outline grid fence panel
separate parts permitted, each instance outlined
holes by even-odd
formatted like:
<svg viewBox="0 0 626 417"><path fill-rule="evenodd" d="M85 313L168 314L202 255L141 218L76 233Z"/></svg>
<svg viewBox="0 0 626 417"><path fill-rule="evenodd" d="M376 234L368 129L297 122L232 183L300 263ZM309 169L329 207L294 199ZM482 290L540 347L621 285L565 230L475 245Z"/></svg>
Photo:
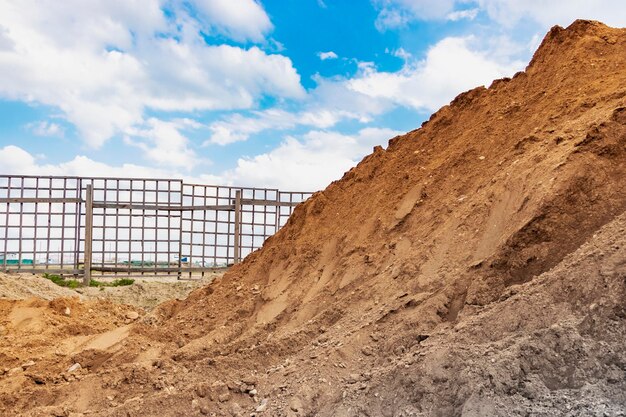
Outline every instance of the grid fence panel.
<svg viewBox="0 0 626 417"><path fill-rule="evenodd" d="M305 192L282 192L276 189L187 184L177 179L104 178L0 175L0 267L5 271L57 273L63 275L84 275L85 255L89 252L90 275L124 277L163 275L191 278L210 270L231 265L262 246L263 242L285 224L297 204L307 199L312 194ZM86 218L88 210L88 186L93 190L89 223ZM86 236L90 236L90 250L86 251Z"/></svg>

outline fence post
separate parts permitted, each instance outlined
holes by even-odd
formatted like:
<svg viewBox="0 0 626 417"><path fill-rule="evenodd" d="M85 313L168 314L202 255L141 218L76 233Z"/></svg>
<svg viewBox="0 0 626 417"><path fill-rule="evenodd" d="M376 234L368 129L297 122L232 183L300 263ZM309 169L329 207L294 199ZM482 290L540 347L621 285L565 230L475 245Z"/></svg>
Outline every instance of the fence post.
<svg viewBox="0 0 626 417"><path fill-rule="evenodd" d="M83 286L89 286L91 277L92 257L93 231L93 185L89 183L86 187L86 201L85 224L85 233L84 256L84 269Z"/></svg>
<svg viewBox="0 0 626 417"><path fill-rule="evenodd" d="M235 198L235 208L234 231L234 264L240 263L241 251L240 253L241 233L241 223L242 219L241 212L241 190L237 190Z"/></svg>

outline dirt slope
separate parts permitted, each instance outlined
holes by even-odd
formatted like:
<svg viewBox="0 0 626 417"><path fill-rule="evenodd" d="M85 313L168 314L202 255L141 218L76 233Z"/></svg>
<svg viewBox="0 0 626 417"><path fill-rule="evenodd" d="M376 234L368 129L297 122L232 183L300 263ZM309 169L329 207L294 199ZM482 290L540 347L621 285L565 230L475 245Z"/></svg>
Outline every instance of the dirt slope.
<svg viewBox="0 0 626 417"><path fill-rule="evenodd" d="M624 216L626 201L626 29L613 29L596 22L578 21L566 29L555 27L549 32L524 73L463 94L433 115L420 129L391 140L388 149L379 148L343 177L298 207L286 227L242 263L209 286L193 292L187 300L166 303L129 330L122 350L118 345L102 350L106 359L83 371L81 380L36 385L13 374L0 378L0 411L34 416L76 412L104 415L248 415L258 409L266 415L389 415L617 415L626 408L624 340ZM51 375L71 365L62 357L47 367ZM90 396L79 398L75 393L88 391ZM17 388L27 393L15 399Z"/></svg>

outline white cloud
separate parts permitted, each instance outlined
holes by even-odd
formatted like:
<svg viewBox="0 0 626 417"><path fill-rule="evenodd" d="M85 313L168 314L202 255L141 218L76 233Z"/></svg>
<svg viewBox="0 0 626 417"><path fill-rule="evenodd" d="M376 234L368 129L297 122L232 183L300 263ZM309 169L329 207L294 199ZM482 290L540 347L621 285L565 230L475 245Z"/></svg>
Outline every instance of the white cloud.
<svg viewBox="0 0 626 417"><path fill-rule="evenodd" d="M466 19L471 20L475 19L478 14L479 10L477 7L472 9L459 10L449 13L446 17L446 19L452 21L457 21Z"/></svg>
<svg viewBox="0 0 626 417"><path fill-rule="evenodd" d="M3 173L8 174L35 175L54 175L77 176L102 176L166 178L168 178L172 175L171 171L147 167L131 164L125 164L118 166L114 166L94 161L84 156L76 156L72 160L58 164L50 164L40 163L38 159L26 151L19 147L11 145L0 148L0 164L3 168Z"/></svg>
<svg viewBox="0 0 626 417"><path fill-rule="evenodd" d="M207 18L209 25L214 27L220 32L236 40L241 41L250 40L258 42L264 40L266 34L271 31L273 27L268 16L260 3L254 0L195 0L193 2L201 13Z"/></svg>
<svg viewBox="0 0 626 417"><path fill-rule="evenodd" d="M266 95L282 98L298 98L304 95L299 76L288 57L268 54L256 47L246 49L227 45L207 45L201 35L203 24L188 15L183 7L174 8L175 16L166 17L158 0L131 2L123 0L68 0L63 2L27 0L5 0L0 2L0 43L4 49L0 55L0 98L41 103L59 108L89 145L98 147L115 134L125 134L144 121L144 114L147 109L188 112L202 110L249 108ZM220 8L212 18L224 17L225 26L234 27L235 23L227 19L228 13ZM240 18L247 23L257 15L242 9ZM261 8L255 1L249 0L242 7Z"/></svg>
<svg viewBox="0 0 626 417"><path fill-rule="evenodd" d="M271 108L266 110L253 112L251 117L247 117L237 113L213 123L209 127L212 136L202 145L214 144L225 145L246 140L252 135L267 130L285 130L300 126L306 126L318 128L330 128L343 119L360 119L359 115L338 109L327 109L321 108L305 110L298 112L290 112L277 108Z"/></svg>
<svg viewBox="0 0 626 417"><path fill-rule="evenodd" d="M332 181L340 178L342 174L353 166L365 155L371 152L373 146L386 144L387 140L401 133L390 129L378 128L365 128L351 135L328 131L311 131L300 138L289 136L276 148L269 152L252 157L246 157L239 159L235 168L216 175L207 174L192 176L180 166L170 166L162 168L156 168L133 164L111 165L95 161L85 156L78 155L69 161L56 164L43 163L37 158L21 148L11 145L0 149L0 165L7 174L18 173L24 175L48 175L165 178L181 178L193 183L259 186L298 191L311 191L323 189Z"/></svg>
<svg viewBox="0 0 626 417"><path fill-rule="evenodd" d="M538 0L380 0L371 0L379 12L375 25L381 31L403 27L413 21L438 20L446 19L454 21L462 19L473 20L482 9L497 23L506 26L511 26L524 19L529 19L539 24L545 29L556 24L564 26L569 25L574 19L590 19L599 20L609 25L619 27L626 26L626 8L623 0L556 0L550 1ZM477 7L467 8L468 4Z"/></svg>
<svg viewBox="0 0 626 417"><path fill-rule="evenodd" d="M447 103L459 93L477 86L489 83L494 79L509 76L523 67L524 63L499 56L483 51L472 49L473 38L461 38L449 37L439 42L429 50L425 59L413 64L408 64L399 72L379 72L371 67L366 67L361 75L348 81L350 88L373 99L385 99L397 105L432 111Z"/></svg>
<svg viewBox="0 0 626 417"><path fill-rule="evenodd" d="M321 131L312 131L306 134L301 138L289 137L277 148L267 153L248 158L240 158L234 170L224 173L223 177L232 183L249 184L259 186L275 187L286 190L296 190L313 191L323 189L332 181L340 178L342 174L353 166L365 155L371 151L373 146L386 144L387 140L401 133L390 129L372 128L365 128L353 135L346 135L335 132Z"/></svg>
<svg viewBox="0 0 626 417"><path fill-rule="evenodd" d="M512 25L523 19L528 18L537 22L546 28L556 24L564 26L569 25L574 19L590 19L599 20L611 26L622 27L626 26L626 8L623 0L566 0L554 1L532 0L521 1L515 0L476 0L480 7L486 10L490 17L502 25Z"/></svg>
<svg viewBox="0 0 626 417"><path fill-rule="evenodd" d="M372 0L373 4L379 9L379 13L375 23L376 27L379 31L384 31L388 29L393 29L405 26L412 21L419 20L443 19L454 10L455 0Z"/></svg>
<svg viewBox="0 0 626 417"><path fill-rule="evenodd" d="M30 123L26 125L26 128L30 130L35 134L39 136L50 137L64 137L64 131L63 127L56 123L51 122L47 121L40 121L38 122Z"/></svg>
<svg viewBox="0 0 626 417"><path fill-rule="evenodd" d="M446 104L461 92L485 84L489 84L494 79L512 75L523 68L525 63L513 57L526 53L525 45L517 45L505 37L495 37L483 43L472 37L462 38L450 37L442 40L429 49L424 59L418 60L402 48L391 53L405 60L404 68L395 72L379 72L373 63L359 61L357 74L351 78L335 77L331 78L315 77L317 85L308 95L299 111L288 111L279 107L262 111L253 112L250 116L235 114L212 123L209 127L211 135L204 145L211 143L223 145L246 140L251 136L265 130L285 130L300 126L319 129L328 129L345 120L356 120L363 123L371 122L374 118L398 106L424 111L433 111Z"/></svg>
<svg viewBox="0 0 626 417"><path fill-rule="evenodd" d="M319 51L318 56L322 61L330 59L337 59L338 57L338 55L336 53L332 51L327 51L329 52L320 52Z"/></svg>
<svg viewBox="0 0 626 417"><path fill-rule="evenodd" d="M12 39L8 36L8 31L4 27L0 25L0 52L5 51L10 51L14 49L15 45L15 44Z"/></svg>
<svg viewBox="0 0 626 417"><path fill-rule="evenodd" d="M158 165L184 169L188 171L192 169L199 163L199 159L196 154L189 146L189 140L178 131L185 126L185 120L179 123L173 122L166 122L155 118L151 118L146 122L145 127L137 129L133 129L129 131L129 136L125 137L125 142L130 145L138 148L143 151L142 156Z"/></svg>
<svg viewBox="0 0 626 417"><path fill-rule="evenodd" d="M406 51L404 48L400 47L392 52L392 55L397 57L407 62L412 58L412 54Z"/></svg>

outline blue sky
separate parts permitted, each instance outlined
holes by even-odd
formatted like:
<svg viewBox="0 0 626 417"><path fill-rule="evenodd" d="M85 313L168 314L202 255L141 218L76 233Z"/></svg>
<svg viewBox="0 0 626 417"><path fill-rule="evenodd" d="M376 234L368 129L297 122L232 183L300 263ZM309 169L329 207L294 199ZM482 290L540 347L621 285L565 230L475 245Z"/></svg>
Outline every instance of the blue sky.
<svg viewBox="0 0 626 417"><path fill-rule="evenodd" d="M390 137L417 128L432 112L461 92L522 70L547 30L556 23L565 26L577 18L599 19L613 26L626 26L626 7L621 0L520 1L510 0L111 0L0 0L0 173L28 174L181 177L197 182L276 187L294 190L322 189L379 144L385 145Z"/></svg>

